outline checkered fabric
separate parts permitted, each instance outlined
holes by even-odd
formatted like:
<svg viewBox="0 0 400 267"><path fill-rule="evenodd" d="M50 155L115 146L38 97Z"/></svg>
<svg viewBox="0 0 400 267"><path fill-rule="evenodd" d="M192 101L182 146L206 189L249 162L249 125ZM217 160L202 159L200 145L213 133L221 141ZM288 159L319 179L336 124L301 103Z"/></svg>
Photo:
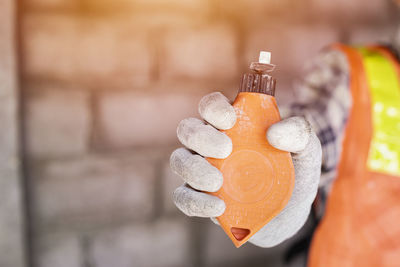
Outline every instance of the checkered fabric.
<svg viewBox="0 0 400 267"><path fill-rule="evenodd" d="M341 150L341 146L346 124L351 106L352 101L351 96L349 79L350 73L348 63L345 55L341 51L327 49L321 52L306 67L306 76L295 84L295 100L291 103L283 116L287 117L294 116L303 116L309 121L320 140L322 147L322 163L320 187L325 193L329 193L331 185L336 176L336 168L339 162ZM392 51L394 55L398 55L394 47L385 45Z"/></svg>
<svg viewBox="0 0 400 267"><path fill-rule="evenodd" d="M320 186L329 190L336 173L336 167L338 163L340 155L341 145L346 123L351 105L351 95L349 85L349 72L347 60L344 54L335 50L327 50L322 52L306 66L306 74L302 80L298 81L295 85L295 101L289 105L289 112L284 116L303 116L308 120L321 141L323 158L322 159L322 172Z"/></svg>

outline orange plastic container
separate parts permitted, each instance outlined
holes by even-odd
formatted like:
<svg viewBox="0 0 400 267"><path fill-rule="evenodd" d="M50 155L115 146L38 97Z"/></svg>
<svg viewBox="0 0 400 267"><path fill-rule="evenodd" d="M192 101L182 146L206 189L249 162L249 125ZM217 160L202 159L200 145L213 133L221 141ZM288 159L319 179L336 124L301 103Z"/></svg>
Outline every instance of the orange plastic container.
<svg viewBox="0 0 400 267"><path fill-rule="evenodd" d="M225 159L208 158L207 160L222 172L224 179L223 185L219 191L211 194L223 199L226 204L226 209L223 215L217 218L222 228L231 239L236 247L240 247L254 234L264 226L283 209L289 200L294 186L294 170L290 153L276 149L269 144L266 138L267 129L273 124L281 120L274 96L275 84L275 79L265 73L273 70L274 66L268 62L264 63L252 63L251 68L254 72L243 75L238 95L233 103L237 116L237 121L234 127L224 132L231 138L233 145L233 150L230 156Z"/></svg>

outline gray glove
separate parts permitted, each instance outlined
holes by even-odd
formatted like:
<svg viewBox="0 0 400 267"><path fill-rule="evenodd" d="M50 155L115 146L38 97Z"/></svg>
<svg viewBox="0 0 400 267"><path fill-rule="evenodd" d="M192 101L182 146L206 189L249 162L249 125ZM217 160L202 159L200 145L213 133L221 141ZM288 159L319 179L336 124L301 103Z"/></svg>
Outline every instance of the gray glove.
<svg viewBox="0 0 400 267"><path fill-rule="evenodd" d="M184 213L189 216L206 217L217 217L223 214L225 209L224 201L214 196L198 191L215 192L222 186L223 180L221 172L207 161L204 157L218 158L222 159L228 157L232 151L232 143L229 137L216 129L229 129L233 127L236 121L236 114L234 109L230 104L227 98L220 93L216 92L203 97L199 104L199 112L201 116L209 125L196 118L189 118L181 121L177 130L178 139L187 148L179 148L172 153L170 160L171 169L186 182L174 191L173 197L175 205ZM316 195L320 178L321 160L321 146L317 137L306 120L301 117L293 117L281 121L273 125L268 129L266 138L271 145L278 149L291 152L295 171L295 184L292 196L285 208L259 231L250 238L249 242L261 247L271 247L277 245L295 234L304 224L310 211L311 205Z"/></svg>

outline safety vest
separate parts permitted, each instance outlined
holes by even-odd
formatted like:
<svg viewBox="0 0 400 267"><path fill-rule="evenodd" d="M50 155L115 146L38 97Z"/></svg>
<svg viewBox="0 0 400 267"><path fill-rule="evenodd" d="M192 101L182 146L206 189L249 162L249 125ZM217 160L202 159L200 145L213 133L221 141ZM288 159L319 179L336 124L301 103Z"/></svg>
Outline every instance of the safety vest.
<svg viewBox="0 0 400 267"><path fill-rule="evenodd" d="M347 123L340 162L338 169L338 176L333 185L327 204L325 214L313 237L308 263L308 267L343 267L400 266L400 66L397 60L390 51L382 47L355 48L336 44L334 48L343 52L347 57L350 68L350 83L352 98L352 109Z"/></svg>

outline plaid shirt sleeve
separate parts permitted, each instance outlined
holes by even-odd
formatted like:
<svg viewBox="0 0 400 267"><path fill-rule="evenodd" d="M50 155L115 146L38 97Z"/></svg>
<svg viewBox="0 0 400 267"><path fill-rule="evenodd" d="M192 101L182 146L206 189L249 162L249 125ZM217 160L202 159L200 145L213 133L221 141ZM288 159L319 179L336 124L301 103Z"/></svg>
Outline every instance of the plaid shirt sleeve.
<svg viewBox="0 0 400 267"><path fill-rule="evenodd" d="M344 54L335 50L322 51L312 62L306 66L306 74L303 79L297 82L295 86L295 100L287 107L288 109L282 114L284 117L295 116L304 116L310 123L320 140L322 147L322 168L320 186L327 194L336 175L336 170L339 160L346 121L347 121L352 100L349 85L349 73L347 60Z"/></svg>

